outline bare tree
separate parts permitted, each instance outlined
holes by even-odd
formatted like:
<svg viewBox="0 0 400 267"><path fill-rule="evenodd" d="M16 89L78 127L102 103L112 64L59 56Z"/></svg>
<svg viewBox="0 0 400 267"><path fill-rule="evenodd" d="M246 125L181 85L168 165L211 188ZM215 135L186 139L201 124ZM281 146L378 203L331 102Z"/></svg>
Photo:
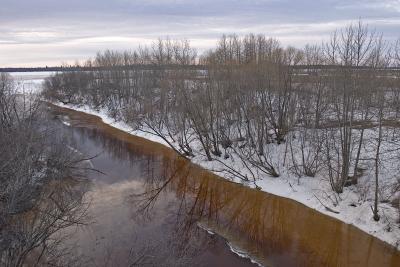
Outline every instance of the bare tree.
<svg viewBox="0 0 400 267"><path fill-rule="evenodd" d="M78 184L84 177L83 169L78 166L84 160L68 147L61 136L56 133L54 129L47 124L40 103L32 99L27 99L13 92L13 82L8 74L2 74L0 85L0 112L2 116L0 122L0 144L2 148L0 159L0 260L1 266L48 265L59 266L71 263L72 257L65 248L62 248L62 242L66 236L61 234L62 230L74 225L78 225L85 222L86 206L82 200L87 188L82 184Z"/></svg>

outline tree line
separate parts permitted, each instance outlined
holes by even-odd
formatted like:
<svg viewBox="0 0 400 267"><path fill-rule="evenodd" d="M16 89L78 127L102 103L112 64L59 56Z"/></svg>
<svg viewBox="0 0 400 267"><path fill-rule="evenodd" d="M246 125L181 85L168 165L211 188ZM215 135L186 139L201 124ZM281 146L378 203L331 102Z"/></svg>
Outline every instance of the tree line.
<svg viewBox="0 0 400 267"><path fill-rule="evenodd" d="M374 185L369 190L375 200L372 208L374 220L379 220L378 202L383 201L399 201L399 177L400 75L400 40L392 43L360 21L332 33L330 39L321 45L307 45L303 48L283 47L277 39L251 34L245 36L223 35L214 48L198 56L187 40L179 41L161 38L148 47L141 47L134 51L104 51L83 65L104 69L60 73L47 79L44 85L44 97L67 104L87 105L96 110L106 110L111 117L126 122L134 128L149 132L160 137L182 156L189 158L200 155L209 161L217 161L224 174L257 184L258 180L265 176L277 177L289 173L298 177L299 184L302 177L326 177L335 196L331 199L334 205L338 204L345 187L358 184L362 176ZM393 178L381 184L382 174L388 173L385 163L391 162ZM146 69L128 68L136 64L151 65L160 67ZM199 63L204 66L203 70L184 67ZM165 65L179 65L181 68L167 69Z"/></svg>

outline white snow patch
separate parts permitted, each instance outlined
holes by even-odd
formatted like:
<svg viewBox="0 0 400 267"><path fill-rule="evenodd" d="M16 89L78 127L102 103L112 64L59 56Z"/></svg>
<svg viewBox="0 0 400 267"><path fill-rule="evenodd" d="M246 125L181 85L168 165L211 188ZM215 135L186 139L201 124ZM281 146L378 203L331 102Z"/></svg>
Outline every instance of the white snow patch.
<svg viewBox="0 0 400 267"><path fill-rule="evenodd" d="M252 258L248 253L234 245L229 242L225 240L226 243L232 252L242 258L244 258L248 259L253 263L258 265L259 266L264 266ZM197 226L211 235L215 235L215 233L209 228L199 222L198 221Z"/></svg>
<svg viewBox="0 0 400 267"><path fill-rule="evenodd" d="M371 206L373 202L371 198L362 199L362 190L370 186L371 178L372 173L367 173L364 178L360 180L357 186L346 187L341 195L341 199L335 207L332 200L335 196L332 192L328 179L324 177L302 177L298 184L298 178L288 170L280 168L280 178L271 177L257 173L262 178L256 181L256 185L252 182L244 182L239 178L220 171L224 166L216 161L207 161L205 157L201 152L200 146L194 146L195 157L191 159L193 163L197 164L204 168L209 170L222 177L241 184L254 188L258 186L260 190L269 193L294 200L320 212L338 219L348 224L354 225L365 232L374 236L394 246L399 250L400 234L400 229L396 223L398 219L398 211L390 205L385 203L379 203L379 208L381 212L381 221L375 222L372 218ZM96 111L86 106L65 105L57 102L56 105L83 112L100 117L105 123L128 133L168 146L168 144L160 137L141 131L132 129L129 125L121 121L117 121L109 116L105 110L100 110ZM397 166L393 164L392 169L389 164L381 175L389 177L384 182L389 183L391 179L395 179L393 175L398 173ZM241 166L241 162L233 156L223 161L226 164L233 164L238 169L242 170L244 175L246 175L246 168ZM339 213L334 213L327 210L324 206L328 206L333 210ZM282 146L275 149L284 149L284 146Z"/></svg>
<svg viewBox="0 0 400 267"><path fill-rule="evenodd" d="M255 260L250 257L246 252L237 247L233 245L229 242L227 242L227 244L232 252L242 258L244 258L249 259L252 263L257 264L257 265L262 267L263 265L259 263Z"/></svg>
<svg viewBox="0 0 400 267"><path fill-rule="evenodd" d="M35 94L39 94L42 90L42 87L43 81L48 77L55 73L53 72L15 72L9 74L13 77L16 84L16 89L17 93L29 95Z"/></svg>
<svg viewBox="0 0 400 267"><path fill-rule="evenodd" d="M72 125L68 122L63 120L61 120L62 123L67 126L71 126Z"/></svg>
<svg viewBox="0 0 400 267"><path fill-rule="evenodd" d="M215 233L213 231L202 224L198 222L197 225L198 227L205 231L209 234L211 235L215 235Z"/></svg>

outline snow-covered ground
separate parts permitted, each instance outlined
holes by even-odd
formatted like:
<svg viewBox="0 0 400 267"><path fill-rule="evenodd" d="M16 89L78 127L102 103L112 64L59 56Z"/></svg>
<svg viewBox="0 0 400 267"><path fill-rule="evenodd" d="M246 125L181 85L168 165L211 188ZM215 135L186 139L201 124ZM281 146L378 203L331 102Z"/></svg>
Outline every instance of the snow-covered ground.
<svg viewBox="0 0 400 267"><path fill-rule="evenodd" d="M373 168L368 168L360 179L358 185L346 187L340 196L341 200L336 202L338 196L332 193L328 178L320 177L303 177L299 179L291 172L280 165L279 167L281 176L277 178L270 177L266 175L258 175L261 179L256 180L256 185L250 181L246 185L253 188L257 185L261 190L270 193L295 200L303 204L320 212L336 218L346 223L351 224L372 235L400 249L400 228L397 222L399 214L397 209L388 203L380 203L379 207L381 218L380 222L375 222L372 218L371 207L374 199L370 197L373 189ZM132 127L121 121L117 121L108 115L106 110L94 110L84 106L65 105L58 103L54 103L58 105L98 116L106 123L131 134L136 135L161 144L168 146L166 142L161 138L152 134L138 130L132 129ZM240 166L240 160L233 156L220 162L216 161L207 161L205 157L201 152L200 146L195 146L194 151L195 157L191 160L195 163L207 169L212 171L218 175L238 183L245 183L240 179L220 170L224 169L224 163L235 167L235 169L241 169L246 175L246 168ZM44 73L32 74L25 73L21 74L12 74L23 87L21 92L32 92L36 93L40 91L40 85L43 80L49 73ZM381 184L383 190L391 185L399 175L398 164L393 165L392 162L388 161L382 170L381 177L383 177ZM367 136L375 130L367 130L365 135ZM373 144L367 143L366 149ZM325 208L328 207L335 212L329 211ZM334 202L339 203L334 206ZM383 157L382 161L386 161Z"/></svg>
<svg viewBox="0 0 400 267"><path fill-rule="evenodd" d="M260 179L256 181L256 185L263 191L295 200L322 213L336 218L346 223L351 224L368 233L400 249L400 229L397 222L398 218L398 210L388 203L380 203L379 207L381 218L380 222L375 222L372 217L371 208L373 204L373 199L364 192L373 190L373 169L364 173L357 186L346 187L341 195L337 205L333 205L338 196L333 193L327 178L321 177L303 177L299 179L289 171L280 167L281 175L278 179L265 175ZM101 110L97 111L85 106L64 105L56 102L57 105L80 111L100 117L106 123L114 127L134 135L168 146L168 144L161 138L153 134L134 129L122 121L116 121L107 114L106 110ZM202 154L199 147L194 147L194 153L196 156L191 161L223 177L238 183L244 183L248 186L254 188L255 184L252 182L245 183L240 179L220 171L225 168L223 164L217 161L207 161L206 157ZM389 168L382 171L382 176L389 176L381 182L381 186L390 185L390 182L396 179L398 172L397 167L393 165L393 169ZM245 173L246 168L240 166L240 160L230 157L229 159L223 160L224 164L235 165L235 169L241 169ZM329 208L337 213L327 210L326 206Z"/></svg>
<svg viewBox="0 0 400 267"><path fill-rule="evenodd" d="M40 93L40 92L42 88L42 84L45 78L50 76L51 75L55 73L53 72L14 72L9 74L14 78L14 82L15 81L17 93L24 94L35 94Z"/></svg>

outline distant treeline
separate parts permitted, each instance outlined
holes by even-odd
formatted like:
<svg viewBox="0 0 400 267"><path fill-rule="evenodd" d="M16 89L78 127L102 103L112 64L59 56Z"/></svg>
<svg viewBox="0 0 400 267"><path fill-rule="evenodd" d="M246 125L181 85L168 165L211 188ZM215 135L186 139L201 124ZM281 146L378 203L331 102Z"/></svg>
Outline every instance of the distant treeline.
<svg viewBox="0 0 400 267"><path fill-rule="evenodd" d="M164 65L144 63L131 65L112 66L113 67L105 66L100 67L88 66L80 66L58 67L44 67L22 68L18 67L12 68L0 68L0 73L27 72L62 72L85 71L94 71L114 69L129 70L139 70L174 69L178 69L182 68L196 70L207 70L207 65L200 64L184 65L174 64ZM361 70L368 70L370 67L362 66L348 66L326 65L317 64L315 65L300 65L292 66L290 67L296 70L316 70L344 68L349 68ZM382 70L389 71L396 71L400 70L400 67L393 66L391 67L383 67Z"/></svg>
<svg viewBox="0 0 400 267"><path fill-rule="evenodd" d="M80 67L35 67L27 68L17 67L14 67L10 68L0 68L0 73L4 73L21 72L47 72L52 71L56 72L61 71L75 71L82 70L82 68Z"/></svg>
<svg viewBox="0 0 400 267"><path fill-rule="evenodd" d="M59 72L80 71L90 71L107 70L111 67L102 67L80 66L72 66L70 67L46 67L24 68L0 68L0 73L25 72ZM166 65L161 66L156 64L133 64L135 65L123 66L113 66L112 69L135 69L146 70L161 69L159 68L166 69L173 69L182 68L182 66L174 64ZM199 65L187 65L184 67L196 70L200 70L206 67L205 66Z"/></svg>

